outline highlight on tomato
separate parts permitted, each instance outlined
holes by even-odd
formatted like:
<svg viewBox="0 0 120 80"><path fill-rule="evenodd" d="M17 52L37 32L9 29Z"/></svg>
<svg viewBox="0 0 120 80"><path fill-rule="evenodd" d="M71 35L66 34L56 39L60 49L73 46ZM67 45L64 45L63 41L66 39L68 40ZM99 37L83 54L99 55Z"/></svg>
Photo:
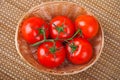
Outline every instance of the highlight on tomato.
<svg viewBox="0 0 120 80"><path fill-rule="evenodd" d="M50 34L51 38L56 39L54 38L63 39L67 39L71 37L72 37L73 33L74 35L75 29L75 25L74 27L73 23L68 17L64 16L56 16L58 17L54 17L50 22Z"/></svg>
<svg viewBox="0 0 120 80"><path fill-rule="evenodd" d="M76 30L77 29L81 29L82 33L84 37L90 39L94 37L95 37L98 32L99 26L98 22L95 17L94 17L90 15L81 15L77 17L75 21Z"/></svg>
<svg viewBox="0 0 120 80"><path fill-rule="evenodd" d="M22 35L23 37L27 42L32 44L33 43L43 40L43 29L45 29L45 33L47 38L49 34L49 29L47 28L49 28L47 24L42 18L36 17L32 17L30 18L29 18L25 20L24 21L21 28Z"/></svg>
<svg viewBox="0 0 120 80"><path fill-rule="evenodd" d="M91 59L93 55L93 51L92 46L90 43L90 41L89 43L86 39L80 38L75 38L72 40L66 45L67 55L68 60L74 64L83 64L88 63Z"/></svg>
<svg viewBox="0 0 120 80"><path fill-rule="evenodd" d="M57 42L45 42L40 45L38 49L38 54L37 52L38 56L39 63L46 67L50 68L54 68L59 66L64 62L66 55L66 51L63 45L60 41L55 41Z"/></svg>

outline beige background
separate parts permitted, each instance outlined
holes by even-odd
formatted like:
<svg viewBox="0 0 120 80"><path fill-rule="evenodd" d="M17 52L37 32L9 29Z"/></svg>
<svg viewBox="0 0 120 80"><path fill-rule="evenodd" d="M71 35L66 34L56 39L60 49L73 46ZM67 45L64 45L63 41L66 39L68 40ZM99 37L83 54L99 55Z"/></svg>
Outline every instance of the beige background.
<svg viewBox="0 0 120 80"><path fill-rule="evenodd" d="M15 35L16 26L19 20L24 13L28 11L31 7L41 4L43 2L52 1L54 0L0 0L0 80L15 80L13 79L20 80L63 80L61 79L66 80L120 80L120 0L70 0L68 1L74 2L86 8L96 15L99 19L103 28L104 28L105 40L105 45L100 58L99 59L92 67L85 71L81 73L73 75L65 76L59 76L47 74L39 72L28 65L21 59L16 50L15 47L14 41Z"/></svg>

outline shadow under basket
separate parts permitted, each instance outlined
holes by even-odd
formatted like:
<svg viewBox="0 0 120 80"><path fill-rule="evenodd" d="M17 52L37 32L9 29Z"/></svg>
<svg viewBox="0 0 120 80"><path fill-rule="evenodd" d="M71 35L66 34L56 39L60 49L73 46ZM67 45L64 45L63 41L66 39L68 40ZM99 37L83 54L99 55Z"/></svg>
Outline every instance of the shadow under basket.
<svg viewBox="0 0 120 80"><path fill-rule="evenodd" d="M95 16L93 14L83 8L79 5L75 3L63 1L58 1L60 2L51 2L43 3L29 10L20 20L17 27L15 39L16 47L19 54L23 59L26 62L31 66L38 70L38 71L42 72L51 73L49 74L65 75L74 74L80 72L81 72L87 69L91 66L97 61L100 56L103 46L104 41L104 37L102 28L99 22L99 30L96 36L90 41L93 47L93 54L94 54L92 59L86 64L82 65L74 65L69 62L66 59L65 61L62 65L56 68L52 69L47 68L38 63L36 52L37 54L37 47L31 47L30 44L27 43L23 38L21 34L21 25L22 25L24 20L30 17L35 16L43 18L45 21L49 23L50 20L56 16L60 16L61 15L69 17L70 19L74 21L79 15L86 14Z"/></svg>

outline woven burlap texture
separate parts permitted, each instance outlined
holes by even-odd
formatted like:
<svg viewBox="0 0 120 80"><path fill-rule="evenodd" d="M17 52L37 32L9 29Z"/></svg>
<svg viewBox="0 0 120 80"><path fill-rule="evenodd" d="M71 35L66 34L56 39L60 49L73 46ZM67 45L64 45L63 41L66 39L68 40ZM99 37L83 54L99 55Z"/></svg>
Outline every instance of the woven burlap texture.
<svg viewBox="0 0 120 80"><path fill-rule="evenodd" d="M120 80L120 0L70 0L68 1L75 2L80 5L87 9L96 15L99 19L104 30L105 39L104 48L102 52L101 56L99 59L92 67L85 71L81 73L73 75L61 76L47 74L39 72L25 63L18 54L15 47L15 41L14 43L16 27L19 20L22 16L23 14L27 12L30 8L40 4L44 2L46 2L49 0L0 0L0 80L15 80L13 79L20 80ZM50 0L48 1L52 1L54 0Z"/></svg>

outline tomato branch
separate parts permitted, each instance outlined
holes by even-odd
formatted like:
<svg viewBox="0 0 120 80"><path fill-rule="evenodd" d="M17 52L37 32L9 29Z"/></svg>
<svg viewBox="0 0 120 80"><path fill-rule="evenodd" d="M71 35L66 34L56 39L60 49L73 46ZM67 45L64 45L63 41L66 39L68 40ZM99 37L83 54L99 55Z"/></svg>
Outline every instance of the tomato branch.
<svg viewBox="0 0 120 80"><path fill-rule="evenodd" d="M32 46L36 46L41 44L41 43L49 41L54 42L57 40L55 39L46 39L45 29L40 29L40 30L43 34L44 39L41 41L39 41L31 45ZM81 30L79 28L72 37L66 40L62 39L57 39L59 40L63 40L68 43L70 39L71 41L79 32L81 35Z"/></svg>
<svg viewBox="0 0 120 80"><path fill-rule="evenodd" d="M73 53L77 48L77 47L73 42L71 45L70 43L71 50L72 48L71 53Z"/></svg>

